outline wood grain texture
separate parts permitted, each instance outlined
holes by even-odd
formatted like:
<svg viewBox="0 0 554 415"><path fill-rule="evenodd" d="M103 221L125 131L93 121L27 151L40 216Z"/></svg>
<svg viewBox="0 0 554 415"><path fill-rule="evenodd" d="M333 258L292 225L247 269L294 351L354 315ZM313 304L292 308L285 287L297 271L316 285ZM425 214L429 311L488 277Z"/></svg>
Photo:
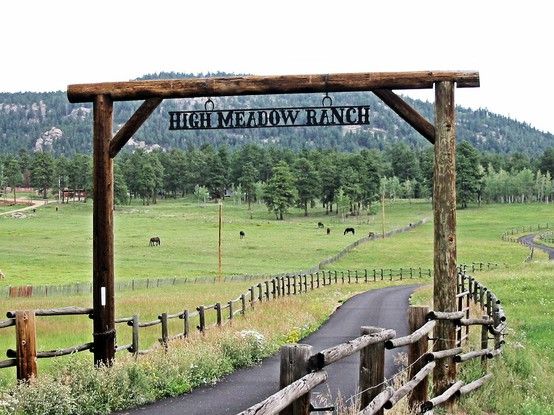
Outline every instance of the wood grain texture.
<svg viewBox="0 0 554 415"><path fill-rule="evenodd" d="M371 91L386 104L398 115L409 124L425 138L431 143L434 144L435 140L435 127L412 107L400 97L390 90L384 89L376 89Z"/></svg>
<svg viewBox="0 0 554 415"><path fill-rule="evenodd" d="M457 312L457 304L456 300L457 288L456 212L456 163L455 159L456 151L456 125L454 99L454 82L438 82L435 86L435 128L436 132L433 193L434 211L434 287L433 298L434 310L438 312ZM438 361L433 374L434 390L441 395L454 381L456 376L456 368L452 359L443 359ZM437 340L433 349L437 351L454 348L456 344L456 335L455 326L452 321L438 320L435 329L434 336Z"/></svg>
<svg viewBox="0 0 554 415"><path fill-rule="evenodd" d="M68 86L67 96L70 102L91 102L99 95L109 96L113 101L142 100L153 98L182 98L251 95L338 92L369 91L375 89L428 89L433 88L434 83L446 81L457 84L457 87L479 87L479 73L475 71L415 71L411 72L340 73L336 74L262 76L246 76L161 80L98 83L94 84L76 84Z"/></svg>
<svg viewBox="0 0 554 415"><path fill-rule="evenodd" d="M23 310L17 311L15 315L16 329L17 379L27 381L31 380L37 376L37 360L35 316L34 311L30 310Z"/></svg>
<svg viewBox="0 0 554 415"><path fill-rule="evenodd" d="M94 115L93 132L93 193L94 197L93 210L93 282L94 334L94 358L95 364L111 365L115 354L114 278L113 204L114 193L113 172L113 163L109 153L110 142L112 138L113 118L113 103L109 96L101 95L95 97L93 108Z"/></svg>

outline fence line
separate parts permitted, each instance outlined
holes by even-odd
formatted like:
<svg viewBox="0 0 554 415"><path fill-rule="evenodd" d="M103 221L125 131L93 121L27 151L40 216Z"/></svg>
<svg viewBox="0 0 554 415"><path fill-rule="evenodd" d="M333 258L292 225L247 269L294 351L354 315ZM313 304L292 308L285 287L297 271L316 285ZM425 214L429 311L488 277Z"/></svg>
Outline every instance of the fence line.
<svg viewBox="0 0 554 415"><path fill-rule="evenodd" d="M157 318L151 321L140 321L138 315L116 318L116 325L126 325L130 327L132 340L130 344L116 346L116 351L127 351L136 355L150 353L158 344L151 345L148 349L140 348L140 329L149 327L160 326L159 345L167 349L170 340L189 337L194 331L202 333L212 328L225 325L238 315L244 315L258 304L277 299L281 297L300 294L333 284L352 284L431 277L433 271L423 268L405 267L396 269L350 270L343 271L325 270L313 273L278 276L253 285L245 292L227 302L201 305L194 310L184 310L171 314L166 312L159 314ZM14 366L26 359L30 361L39 358L55 357L91 349L92 343L85 344L57 350L24 353L23 349L19 351L10 349L7 353L9 360L0 361L0 368ZM64 307L63 308L31 310L25 311L33 316L86 315L92 318L93 308ZM16 311L7 311L8 320L0 321L0 329L14 326L18 330ZM184 321L179 332L172 335L169 331L169 320L178 319ZM29 337L36 338L35 326L27 328ZM17 378L25 379L37 373L29 374L24 371Z"/></svg>
<svg viewBox="0 0 554 415"><path fill-rule="evenodd" d="M499 301L494 294L459 267L457 288L459 301L457 312L444 313L429 311L427 307L410 307L409 316L412 334L395 339L395 331L379 328L362 328L362 336L312 355L305 356L306 352L311 353L311 346L301 345L286 345L281 350L281 368L280 379L288 379L285 387L275 394L237 415L275 415L281 413L297 415L308 415L313 408L309 405L311 389L327 380L327 374L322 368L357 352L360 354L359 382L358 386L361 410L358 415L383 414L383 408L392 409L403 397L408 396L408 406L412 412L424 413L442 405L451 405L454 400L475 390L491 379L492 375L487 374L466 384L459 380L453 383L441 394L429 400L426 380L435 365L435 360L450 358L450 364L459 364L480 357L483 370L487 370L487 360L493 358L501 353L506 325L506 318ZM462 353L462 344L469 342L469 336L457 337L456 348L427 352L429 336L437 319L449 320L457 326L459 333L471 326L481 326L481 340L478 352ZM410 346L408 366L404 371L409 372L408 381L396 389L384 379L384 349L391 349L406 345ZM487 313L481 318L469 319L470 301L480 307L482 313ZM494 347L488 348L489 333L494 335Z"/></svg>
<svg viewBox="0 0 554 415"><path fill-rule="evenodd" d="M544 224L530 225L520 226L508 229L500 236L503 241L515 242L519 242L517 237L512 236L528 232L537 232L543 230L547 230L551 229L552 223L546 223Z"/></svg>

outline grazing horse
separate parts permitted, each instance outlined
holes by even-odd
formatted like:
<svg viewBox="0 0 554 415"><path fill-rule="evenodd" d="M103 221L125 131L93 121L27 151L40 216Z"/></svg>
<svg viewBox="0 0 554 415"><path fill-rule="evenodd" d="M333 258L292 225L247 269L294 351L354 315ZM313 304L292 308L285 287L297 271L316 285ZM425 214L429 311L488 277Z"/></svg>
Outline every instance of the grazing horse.
<svg viewBox="0 0 554 415"><path fill-rule="evenodd" d="M369 232L368 237L371 238L375 236L375 233L373 232Z"/></svg>
<svg viewBox="0 0 554 415"><path fill-rule="evenodd" d="M160 245L161 243L160 238L158 237L152 237L151 236L149 245L152 246Z"/></svg>
<svg viewBox="0 0 554 415"><path fill-rule="evenodd" d="M322 222L318 222L318 228L324 228L324 224Z"/></svg>
<svg viewBox="0 0 554 415"><path fill-rule="evenodd" d="M326 232L328 236L331 232L331 229L329 228L327 228Z"/></svg>
<svg viewBox="0 0 554 415"><path fill-rule="evenodd" d="M239 233L240 237L240 239L243 239L245 236L245 232L241 230Z"/></svg>
<svg viewBox="0 0 554 415"><path fill-rule="evenodd" d="M348 233L352 233L354 236L355 232L355 229L351 227L347 228L346 228L343 234L346 235Z"/></svg>

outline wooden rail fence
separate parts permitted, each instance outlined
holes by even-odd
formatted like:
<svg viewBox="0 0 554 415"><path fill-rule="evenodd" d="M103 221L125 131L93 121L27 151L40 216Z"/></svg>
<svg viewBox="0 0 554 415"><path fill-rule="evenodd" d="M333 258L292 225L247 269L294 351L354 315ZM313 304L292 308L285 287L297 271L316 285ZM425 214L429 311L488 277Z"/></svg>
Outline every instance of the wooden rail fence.
<svg viewBox="0 0 554 415"><path fill-rule="evenodd" d="M519 236L513 236L518 235L528 232L539 232L542 230L547 230L551 229L552 223L546 223L544 224L528 225L516 227L506 230L501 236L502 241L515 242L519 242L518 240Z"/></svg>
<svg viewBox="0 0 554 415"><path fill-rule="evenodd" d="M430 277L433 272L429 269L410 267L403 267L398 269L348 270L343 271L327 270L306 274L280 275L253 285L246 291L230 301L198 306L193 310L184 309L173 313L162 312L156 319L149 321L140 321L138 315L116 318L116 325L128 325L131 329L131 344L116 345L116 351L127 351L136 355L150 353L158 344L154 344L145 349L140 347L140 329L159 325L160 330L159 345L166 348L171 340L189 337L195 330L202 333L211 328L223 326L231 321L238 315L242 315L255 308L256 304L287 296L300 294L333 284L353 284ZM0 328L15 327L16 333L24 333L29 338L35 339L6 352L8 359L0 362L0 368L18 366L17 377L21 380L37 376L36 364L29 364L39 358L53 358L87 350L94 351L92 342L61 349L46 351L38 351L29 345L37 343L34 316L88 315L91 319L93 315L93 308L69 307L64 308L14 311L7 312L7 320L0 321ZM183 320L179 333L170 334L169 323L172 319ZM19 312L32 317L33 324L17 318Z"/></svg>
<svg viewBox="0 0 554 415"><path fill-rule="evenodd" d="M457 365L479 357L484 374L487 369L487 361L501 353L506 324L506 317L497 297L483 285L469 275L460 266L458 277L458 312L434 312L425 307L410 307L408 315L411 333L407 336L397 338L394 330L374 327L362 327L360 337L313 354L309 345L286 345L281 350L280 376L282 389L261 402L243 411L238 415L272 415L276 414L307 415L315 409L310 406L310 391L327 380L327 374L323 369L327 366L355 353L361 354L358 375L358 384L360 408L357 415L383 414L383 409L391 409L407 395L409 408L414 412L425 413L440 405L450 405L459 397L467 394L480 387L492 378L492 374L486 374L467 384L459 380L453 383L441 394L430 399L428 395L428 378L438 360L448 359L449 364ZM384 374L385 349L392 349L408 345L408 381L400 387L387 384ZM456 347L446 350L428 350L429 341L438 340L430 336L438 320L447 320L458 327L458 337ZM470 326L480 326L480 342L475 346L468 345ZM480 306L481 314L478 318L470 318L470 303ZM490 334L494 343L489 346Z"/></svg>

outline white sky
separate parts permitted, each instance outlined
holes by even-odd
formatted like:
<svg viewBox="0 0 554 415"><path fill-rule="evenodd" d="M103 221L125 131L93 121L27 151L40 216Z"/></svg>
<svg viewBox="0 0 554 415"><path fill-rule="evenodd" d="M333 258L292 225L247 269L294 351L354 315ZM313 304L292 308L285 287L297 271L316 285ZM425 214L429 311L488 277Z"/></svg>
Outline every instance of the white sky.
<svg viewBox="0 0 554 415"><path fill-rule="evenodd" d="M270 2L238 0L185 1L99 0L90 1L34 0L8 0L0 2L0 24L2 40L0 51L0 92L65 90L68 84L127 80L149 73L164 71L193 72L219 71L249 73L263 75L286 74L423 70L476 70L480 72L481 88L457 89L456 98L457 104L474 108L485 108L530 124L541 130L554 133L554 118L551 106L554 90L551 79L554 73L554 32L550 2L542 0L514 1L481 0L403 1L398 0L364 1L339 0L301 1L278 0ZM432 94L421 94L417 97L432 100Z"/></svg>

